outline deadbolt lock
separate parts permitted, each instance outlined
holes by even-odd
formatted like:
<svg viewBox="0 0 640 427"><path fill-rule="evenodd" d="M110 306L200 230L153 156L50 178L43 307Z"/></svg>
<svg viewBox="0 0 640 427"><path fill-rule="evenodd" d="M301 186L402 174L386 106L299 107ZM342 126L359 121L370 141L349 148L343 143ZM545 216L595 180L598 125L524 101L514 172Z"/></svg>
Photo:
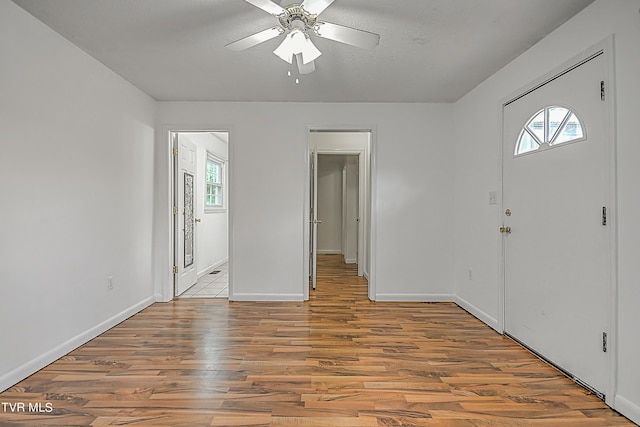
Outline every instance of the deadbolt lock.
<svg viewBox="0 0 640 427"><path fill-rule="evenodd" d="M511 216L511 211L510 209L506 209L505 214L507 216Z"/></svg>
<svg viewBox="0 0 640 427"><path fill-rule="evenodd" d="M511 227L507 226L500 227L500 232L503 233L510 234L511 232Z"/></svg>

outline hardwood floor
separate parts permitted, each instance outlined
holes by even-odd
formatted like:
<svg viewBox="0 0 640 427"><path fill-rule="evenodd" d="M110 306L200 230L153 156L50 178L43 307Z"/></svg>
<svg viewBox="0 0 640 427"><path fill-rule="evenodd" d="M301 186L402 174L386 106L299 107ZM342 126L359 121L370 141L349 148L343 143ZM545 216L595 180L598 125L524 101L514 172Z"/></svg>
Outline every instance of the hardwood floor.
<svg viewBox="0 0 640 427"><path fill-rule="evenodd" d="M0 425L5 426L204 426L430 426L445 427L634 426L631 422L607 408L605 404L507 338L501 336L453 304L397 303L371 303L367 298L367 281L355 275L355 266L344 266L332 256L321 257L317 287L308 302L231 302L221 299L184 299L153 305L1 394ZM12 412L6 404L40 405L41 411Z"/></svg>

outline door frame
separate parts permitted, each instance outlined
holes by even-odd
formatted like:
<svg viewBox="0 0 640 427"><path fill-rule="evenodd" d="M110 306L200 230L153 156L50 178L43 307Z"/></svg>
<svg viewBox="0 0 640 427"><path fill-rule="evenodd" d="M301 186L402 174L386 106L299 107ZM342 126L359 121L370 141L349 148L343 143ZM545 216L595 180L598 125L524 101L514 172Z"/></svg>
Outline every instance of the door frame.
<svg viewBox="0 0 640 427"><path fill-rule="evenodd" d="M358 241L359 250L358 261L368 259L368 271L363 272L368 281L368 296L371 301L375 301L376 289L375 273L376 269L376 244L377 240L376 231L377 216L375 207L377 199L376 194L376 127L371 125L363 126L347 126L343 125L333 126L307 126L307 140L305 154L306 179L304 183L303 228L303 245L304 263L302 283L304 300L309 300L309 283L310 269L309 265L310 251L309 247L310 243L309 221L310 215L310 183L312 171L310 161L311 151L311 133L316 132L361 132L369 134L369 159L365 158L365 151L347 148L330 150L325 149L319 150L317 154L330 154L359 155L360 164L359 169L359 185L368 178L368 186L369 204L364 203L359 213L361 219L363 215L368 214L368 224L362 226L365 235L369 235L368 244L366 250L360 251L360 242L365 240L365 236ZM364 196L364 192L359 191L359 205ZM365 177L361 174L363 167L365 172ZM359 269L363 268L360 262Z"/></svg>
<svg viewBox="0 0 640 427"><path fill-rule="evenodd" d="M233 187L233 147L232 138L233 132L231 126L201 125L175 125L162 127L162 137L165 142L166 163L167 177L165 191L167 198L166 212L167 224L166 232L168 236L166 250L166 266L162 267L170 279L162 282L161 301L168 302L175 299L176 275L172 272L176 257L175 224L176 215L172 214L175 204L176 190L174 148L172 136L175 133L202 132L226 132L228 136L228 158L226 164L228 181L226 196L228 220L228 235L229 293L229 301L233 300L233 224Z"/></svg>
<svg viewBox="0 0 640 427"><path fill-rule="evenodd" d="M499 105L500 133L498 152L499 165L498 170L498 179L500 194L498 205L496 225L496 231L499 235L498 252L498 267L499 275L498 298L498 316L497 331L505 335L506 251L505 239L498 231L503 225L503 214L505 207L503 203L504 186L503 171L504 164L503 151L504 145L512 141L504 141L504 109L507 105L568 72L599 53L604 56L606 71L605 106L608 113L604 120L606 128L603 132L608 140L609 192L608 207L610 262L610 281L609 300L607 306L609 316L608 355L609 384L607 389L603 391L606 397L606 402L609 406L614 407L617 384L617 341L618 337L617 314L618 287L617 274L618 265L617 244L618 225L617 216L617 186L615 114L615 77L613 55L614 41L612 35L568 60L501 100Z"/></svg>

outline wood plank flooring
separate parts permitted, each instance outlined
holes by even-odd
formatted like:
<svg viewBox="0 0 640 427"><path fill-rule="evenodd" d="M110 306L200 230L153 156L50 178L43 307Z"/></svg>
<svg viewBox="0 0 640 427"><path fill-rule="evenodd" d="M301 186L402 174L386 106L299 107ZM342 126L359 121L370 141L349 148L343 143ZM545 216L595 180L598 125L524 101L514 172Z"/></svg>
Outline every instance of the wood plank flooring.
<svg viewBox="0 0 640 427"><path fill-rule="evenodd" d="M153 305L1 394L0 425L5 426L277 426L382 426L495 427L630 426L634 425L545 363L452 304L398 303L371 303L367 298L367 281L355 275L355 266L344 266L336 256L322 256L319 263L318 285L308 302L230 302L220 299L184 299ZM13 412L4 403L32 405L33 411Z"/></svg>

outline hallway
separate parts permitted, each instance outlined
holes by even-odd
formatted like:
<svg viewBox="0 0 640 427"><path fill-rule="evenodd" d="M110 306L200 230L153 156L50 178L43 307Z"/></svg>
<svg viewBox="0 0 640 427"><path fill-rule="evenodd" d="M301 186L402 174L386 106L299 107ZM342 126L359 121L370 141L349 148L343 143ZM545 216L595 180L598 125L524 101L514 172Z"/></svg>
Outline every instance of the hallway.
<svg viewBox="0 0 640 427"><path fill-rule="evenodd" d="M189 298L155 304L79 348L0 395L1 402L51 404L51 413L0 412L0 425L79 426L133 425L140 426L431 426L446 427L567 426L596 427L633 425L554 369L453 304L397 303L374 303L367 299L367 281L353 273L354 265L345 265L333 256L319 256L318 285L308 302L234 302L212 298Z"/></svg>

